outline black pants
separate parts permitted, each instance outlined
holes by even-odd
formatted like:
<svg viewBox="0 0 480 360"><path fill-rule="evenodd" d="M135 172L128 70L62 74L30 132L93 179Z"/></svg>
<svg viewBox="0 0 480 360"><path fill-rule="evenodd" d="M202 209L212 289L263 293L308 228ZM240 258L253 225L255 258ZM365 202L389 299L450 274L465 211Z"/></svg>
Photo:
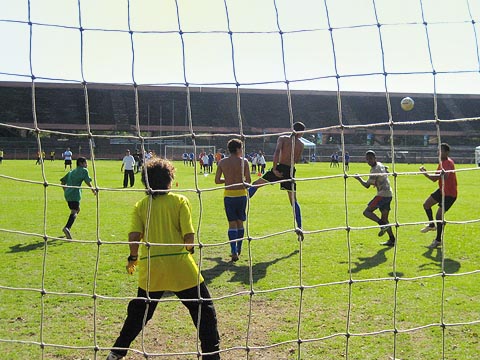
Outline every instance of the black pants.
<svg viewBox="0 0 480 360"><path fill-rule="evenodd" d="M214 352L219 350L219 338L215 308L211 300L202 300L201 305L199 301L182 301L183 305L188 308L194 325L197 327L199 321L199 336L201 343L202 353ZM127 317L119 336L114 345L115 348L125 348L121 350L117 349L112 350L117 354L123 356L127 355L127 349L137 336L142 330L144 317L146 312L146 317L145 324L151 319L158 304L156 301L150 301L143 299L134 299L129 302ZM198 300L198 289L197 286L175 293L178 298L185 300L189 299ZM203 299L210 299L211 297L207 288L203 281L200 285L200 294ZM150 299L160 299L164 294L163 290L158 292L149 292ZM203 355L201 359L208 360L216 360L220 359L219 353L211 355ZM145 290L138 288L137 297L146 297L147 294ZM201 311L200 316L200 321L198 320L199 311Z"/></svg>
<svg viewBox="0 0 480 360"><path fill-rule="evenodd" d="M134 170L124 170L124 176L123 183L123 187L127 187L128 181L129 179L130 181L130 186L133 187L135 179L134 172Z"/></svg>

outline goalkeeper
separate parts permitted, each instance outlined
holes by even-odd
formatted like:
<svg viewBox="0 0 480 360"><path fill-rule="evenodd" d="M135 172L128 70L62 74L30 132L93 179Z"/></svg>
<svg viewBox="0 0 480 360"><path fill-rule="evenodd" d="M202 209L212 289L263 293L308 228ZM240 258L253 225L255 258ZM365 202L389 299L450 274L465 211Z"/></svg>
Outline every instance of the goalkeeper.
<svg viewBox="0 0 480 360"><path fill-rule="evenodd" d="M174 167L169 161L154 157L145 163L146 172L142 172L142 181L150 194L137 202L134 208L129 238L130 255L128 259L127 271L132 275L138 262L139 267L139 285L136 298L129 302L126 320L107 360L117 360L126 356L128 349L145 324L151 319L158 304L156 300L161 298L165 291L172 291L189 311L193 322L198 329L202 352L202 359L220 359L216 312L207 287L192 256L194 239L194 231L191 215L191 205L185 196L169 192L174 176ZM138 253L141 241L150 243L150 247L142 246L140 256ZM159 243L165 246L154 246Z"/></svg>

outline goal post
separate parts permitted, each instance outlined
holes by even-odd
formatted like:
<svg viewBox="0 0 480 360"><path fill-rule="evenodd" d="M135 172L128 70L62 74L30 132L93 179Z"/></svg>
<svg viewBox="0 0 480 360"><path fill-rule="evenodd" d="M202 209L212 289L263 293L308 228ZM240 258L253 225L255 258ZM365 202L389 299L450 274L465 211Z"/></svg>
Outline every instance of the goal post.
<svg viewBox="0 0 480 360"><path fill-rule="evenodd" d="M179 161L183 159L183 154L186 153L188 154L193 153L195 154L194 159L197 159L199 154L203 152L215 154L216 152L216 146L212 145L198 145L195 147L191 145L165 145L164 150L164 158L170 160L175 161Z"/></svg>

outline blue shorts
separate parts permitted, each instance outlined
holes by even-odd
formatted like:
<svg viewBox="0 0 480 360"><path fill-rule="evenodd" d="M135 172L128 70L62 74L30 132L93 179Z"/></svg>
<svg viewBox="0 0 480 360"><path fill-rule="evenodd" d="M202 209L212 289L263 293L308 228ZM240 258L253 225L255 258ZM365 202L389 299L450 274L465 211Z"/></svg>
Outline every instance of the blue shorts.
<svg viewBox="0 0 480 360"><path fill-rule="evenodd" d="M383 210L391 210L390 206L392 199L392 197L388 197L376 196L368 203L368 209L372 211L376 209Z"/></svg>
<svg viewBox="0 0 480 360"><path fill-rule="evenodd" d="M224 197L224 202L225 210L228 221L235 221L239 220L244 221L246 220L246 216L247 196L240 196L238 197Z"/></svg>

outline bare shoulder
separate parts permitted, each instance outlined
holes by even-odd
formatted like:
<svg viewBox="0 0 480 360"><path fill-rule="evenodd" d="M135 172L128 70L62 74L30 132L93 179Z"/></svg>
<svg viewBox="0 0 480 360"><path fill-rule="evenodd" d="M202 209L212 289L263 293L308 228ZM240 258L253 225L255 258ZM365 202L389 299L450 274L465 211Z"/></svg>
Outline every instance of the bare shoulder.
<svg viewBox="0 0 480 360"><path fill-rule="evenodd" d="M290 144L290 137L286 135L283 135L279 137L277 141L277 145L282 146L285 144Z"/></svg>

